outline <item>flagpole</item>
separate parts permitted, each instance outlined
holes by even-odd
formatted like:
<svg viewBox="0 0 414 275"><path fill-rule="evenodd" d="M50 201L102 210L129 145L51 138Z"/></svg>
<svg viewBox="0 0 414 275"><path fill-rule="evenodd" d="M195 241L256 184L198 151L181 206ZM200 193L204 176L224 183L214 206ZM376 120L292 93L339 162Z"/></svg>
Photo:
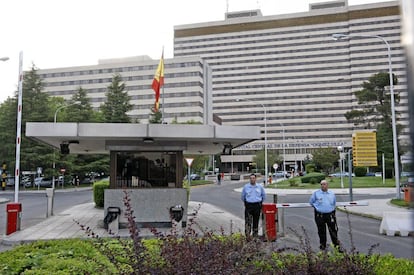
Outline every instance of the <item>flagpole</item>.
<svg viewBox="0 0 414 275"><path fill-rule="evenodd" d="M161 94L162 98L162 103L161 118L161 123L164 124L164 84L162 87L162 96Z"/></svg>
<svg viewBox="0 0 414 275"><path fill-rule="evenodd" d="M162 85L162 102L161 119L161 123L164 124L164 85ZM165 66L164 49L164 45L162 48L162 56L164 64L164 67L163 76L165 76Z"/></svg>

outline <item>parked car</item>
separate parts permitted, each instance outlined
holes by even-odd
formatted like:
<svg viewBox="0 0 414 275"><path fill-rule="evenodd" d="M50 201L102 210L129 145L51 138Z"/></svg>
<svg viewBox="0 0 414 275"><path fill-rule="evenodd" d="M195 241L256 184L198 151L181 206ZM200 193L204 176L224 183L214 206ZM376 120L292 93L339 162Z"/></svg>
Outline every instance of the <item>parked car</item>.
<svg viewBox="0 0 414 275"><path fill-rule="evenodd" d="M31 187L32 185L33 184L30 176L24 176L21 180L21 185L24 185L24 187Z"/></svg>
<svg viewBox="0 0 414 275"><path fill-rule="evenodd" d="M329 174L329 177L341 177L341 173L339 172L337 173ZM342 172L342 177L348 177L349 175L349 173L347 172ZM352 173L352 177L355 177L355 175L356 174Z"/></svg>
<svg viewBox="0 0 414 275"><path fill-rule="evenodd" d="M401 177L414 177L414 172L404 171L405 172L401 172Z"/></svg>
<svg viewBox="0 0 414 275"><path fill-rule="evenodd" d="M15 181L15 177L9 176L5 179L6 181L6 186L14 186Z"/></svg>
<svg viewBox="0 0 414 275"><path fill-rule="evenodd" d="M35 187L52 187L52 179L43 177L38 177L34 179L34 183Z"/></svg>
<svg viewBox="0 0 414 275"><path fill-rule="evenodd" d="M200 180L201 179L200 175L196 174L191 174L190 177L191 180Z"/></svg>
<svg viewBox="0 0 414 275"><path fill-rule="evenodd" d="M275 171L277 172L273 173L273 177L278 178L280 178L284 176L284 174L286 178L288 178L292 175L290 173L286 171L287 172L283 171Z"/></svg>

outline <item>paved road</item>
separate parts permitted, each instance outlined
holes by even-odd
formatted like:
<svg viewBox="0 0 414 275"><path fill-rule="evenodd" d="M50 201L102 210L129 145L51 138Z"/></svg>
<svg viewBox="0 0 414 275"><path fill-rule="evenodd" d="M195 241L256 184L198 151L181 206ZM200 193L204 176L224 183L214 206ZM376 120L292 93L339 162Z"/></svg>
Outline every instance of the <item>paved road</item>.
<svg viewBox="0 0 414 275"><path fill-rule="evenodd" d="M44 192L19 192L19 200L22 204L21 228L26 228L38 223L46 218L47 206L47 199ZM55 192L54 213L59 213L75 205L90 202L93 200L91 190L84 190L78 189L82 191L74 192ZM0 205L0 236L6 233L6 222L7 218L6 207L5 203ZM14 195L12 192L2 193L0 192L0 198L8 198L12 203L14 199Z"/></svg>
<svg viewBox="0 0 414 275"><path fill-rule="evenodd" d="M375 219L346 214L338 211L337 215L339 230L339 237L346 249L350 250L353 246L360 252L367 253L373 245L378 244L380 246L373 251L382 254L390 253L397 257L401 257L414 259L414 254L413 250L414 244L414 238L410 237L387 236L379 234L380 221ZM229 184L201 186L193 188L190 195L190 199L194 201L206 202L217 206L243 219L244 209L240 199L240 193L233 190L242 186L242 183L229 183ZM285 231L287 235L294 236L292 229L302 233L304 228L311 241L312 247L317 248L318 242L317 231L313 216L313 210L310 208L291 208L285 210ZM289 203L300 202L308 202L309 195L288 195L282 199ZM393 195L377 195L373 196L367 195L355 195L353 199L362 200L370 198L383 198L388 197L392 199ZM337 195L337 201L348 201L349 196L345 195ZM273 196L268 196L265 202L273 202Z"/></svg>

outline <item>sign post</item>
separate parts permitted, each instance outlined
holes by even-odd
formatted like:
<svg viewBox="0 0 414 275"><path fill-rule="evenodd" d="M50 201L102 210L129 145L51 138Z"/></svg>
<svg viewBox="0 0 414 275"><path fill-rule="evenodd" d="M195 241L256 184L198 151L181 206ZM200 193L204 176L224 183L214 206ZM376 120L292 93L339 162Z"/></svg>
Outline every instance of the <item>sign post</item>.
<svg viewBox="0 0 414 275"><path fill-rule="evenodd" d="M194 159L192 158L185 158L188 168L188 173L187 177L188 183L188 192L190 192L191 186L191 180L190 176L191 172L191 165Z"/></svg>

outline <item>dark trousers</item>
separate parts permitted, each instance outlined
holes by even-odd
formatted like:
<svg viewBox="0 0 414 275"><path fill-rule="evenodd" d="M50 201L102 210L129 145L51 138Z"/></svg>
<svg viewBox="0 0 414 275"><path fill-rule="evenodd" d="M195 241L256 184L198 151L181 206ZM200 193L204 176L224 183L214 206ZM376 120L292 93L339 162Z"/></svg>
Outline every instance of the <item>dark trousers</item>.
<svg viewBox="0 0 414 275"><path fill-rule="evenodd" d="M338 229L336 219L335 211L334 211L330 213L323 213L317 212L315 209L315 219L318 230L318 233L320 241L320 248L325 250L326 246L327 239L326 232L326 227L328 227L329 232L332 242L335 246L339 246L338 233Z"/></svg>
<svg viewBox="0 0 414 275"><path fill-rule="evenodd" d="M253 237L257 237L258 235L258 225L260 217L261 211L261 206L262 204L260 202L256 203L250 203L246 202L245 205L245 233L247 237L251 235L251 234L253 230Z"/></svg>

